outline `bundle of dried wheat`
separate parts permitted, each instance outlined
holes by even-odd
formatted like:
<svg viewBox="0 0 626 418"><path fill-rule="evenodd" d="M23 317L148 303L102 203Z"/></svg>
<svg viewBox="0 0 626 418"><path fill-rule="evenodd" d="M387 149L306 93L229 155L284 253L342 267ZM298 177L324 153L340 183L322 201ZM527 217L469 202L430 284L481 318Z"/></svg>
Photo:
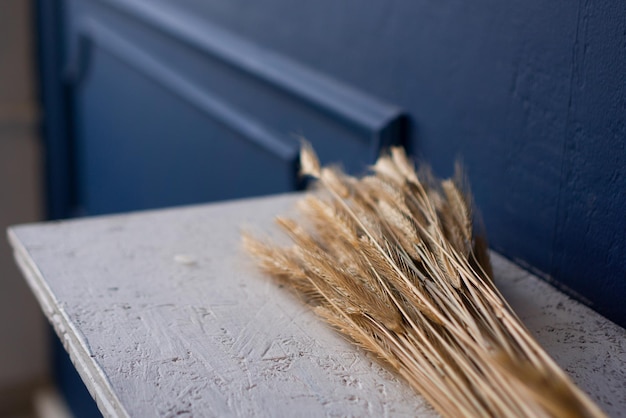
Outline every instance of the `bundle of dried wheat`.
<svg viewBox="0 0 626 418"><path fill-rule="evenodd" d="M574 417L603 416L601 410L578 389L532 338L494 286L485 241L473 234L470 199L453 180L436 181L427 175L418 175L401 148L392 148L390 155L381 156L373 168L373 175L358 179L346 175L337 169L321 167L311 148L304 144L301 156L302 173L317 178L322 190L301 200L299 207L307 219L306 228L292 220L278 217L277 221L295 243L292 247L282 248L244 235L244 245L258 260L263 269L301 296L322 318L394 369L444 416L531 416Z"/></svg>

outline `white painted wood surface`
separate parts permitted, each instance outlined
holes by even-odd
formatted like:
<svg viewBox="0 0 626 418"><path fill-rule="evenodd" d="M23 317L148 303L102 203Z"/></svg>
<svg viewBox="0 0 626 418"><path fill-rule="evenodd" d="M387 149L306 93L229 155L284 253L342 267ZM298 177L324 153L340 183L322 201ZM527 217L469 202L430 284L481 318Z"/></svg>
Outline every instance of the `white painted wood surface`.
<svg viewBox="0 0 626 418"><path fill-rule="evenodd" d="M425 416L437 416L422 398L316 318L302 303L258 272L240 248L240 227L278 236L271 226L274 215L288 213L296 196L290 195L275 197L55 223L18 226L8 231L16 259L45 313L64 342L78 370L105 416ZM543 346L586 392L611 416L626 415L626 331L495 254L493 260L498 286Z"/></svg>

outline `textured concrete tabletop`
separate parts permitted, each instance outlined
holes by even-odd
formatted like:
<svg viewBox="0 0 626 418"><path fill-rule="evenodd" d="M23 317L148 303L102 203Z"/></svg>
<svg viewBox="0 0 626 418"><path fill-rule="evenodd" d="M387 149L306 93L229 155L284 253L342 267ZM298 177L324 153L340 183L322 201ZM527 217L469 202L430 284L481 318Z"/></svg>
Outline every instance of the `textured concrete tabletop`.
<svg viewBox="0 0 626 418"><path fill-rule="evenodd" d="M288 195L266 198L62 222L17 226L8 231L18 265L71 356L76 367L105 416L436 416L433 410L404 384L313 316L307 307L260 273L240 249L240 227L277 236L271 222L275 215L289 212L296 196ZM626 416L626 331L495 254L491 255L498 287L541 344L587 393L611 416Z"/></svg>

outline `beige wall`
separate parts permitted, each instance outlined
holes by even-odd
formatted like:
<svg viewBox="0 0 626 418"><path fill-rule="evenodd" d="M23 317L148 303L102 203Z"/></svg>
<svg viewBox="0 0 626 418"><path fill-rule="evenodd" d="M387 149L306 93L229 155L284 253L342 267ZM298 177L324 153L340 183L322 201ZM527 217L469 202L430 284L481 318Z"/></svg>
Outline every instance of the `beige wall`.
<svg viewBox="0 0 626 418"><path fill-rule="evenodd" d="M17 412L31 396L29 390L44 380L47 374L47 330L38 306L16 267L4 234L6 227L11 224L29 222L40 219L42 214L41 171L41 145L36 133L36 111L33 69L32 23L30 1L24 0L0 0L0 229L2 233L0 241L0 416Z"/></svg>

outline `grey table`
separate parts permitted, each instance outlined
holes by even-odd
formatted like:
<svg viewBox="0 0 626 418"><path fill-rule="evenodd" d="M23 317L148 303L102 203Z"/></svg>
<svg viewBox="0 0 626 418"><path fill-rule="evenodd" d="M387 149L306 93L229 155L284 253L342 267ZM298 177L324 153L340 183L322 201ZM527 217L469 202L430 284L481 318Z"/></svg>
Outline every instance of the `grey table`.
<svg viewBox="0 0 626 418"><path fill-rule="evenodd" d="M85 219L11 227L8 233L17 262L104 416L437 416L433 410L404 384L317 319L302 303L258 272L240 248L240 229L244 227L278 237L272 225L273 216L290 212L297 195L287 195L266 198ZM492 252L497 285L536 338L577 383L612 416L626 415L626 331Z"/></svg>

